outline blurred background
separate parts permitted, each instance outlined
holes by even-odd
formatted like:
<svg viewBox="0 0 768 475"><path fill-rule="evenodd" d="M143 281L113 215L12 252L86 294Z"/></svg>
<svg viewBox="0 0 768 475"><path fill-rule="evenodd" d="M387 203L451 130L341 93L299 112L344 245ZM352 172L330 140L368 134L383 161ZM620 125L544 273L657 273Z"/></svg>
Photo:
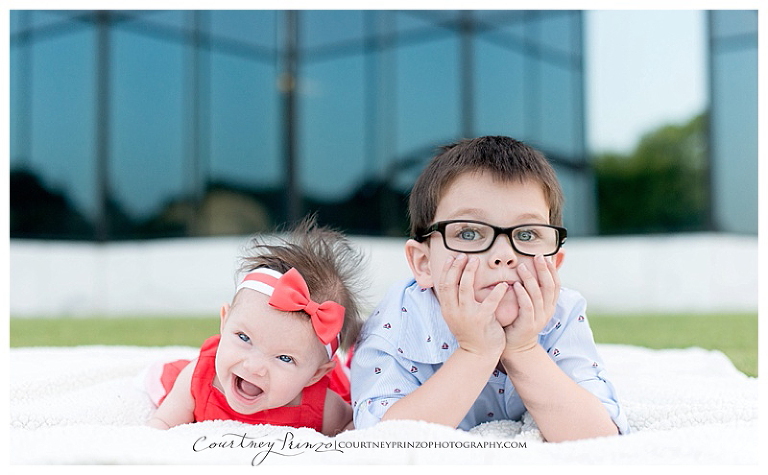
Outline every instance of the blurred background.
<svg viewBox="0 0 768 475"><path fill-rule="evenodd" d="M12 317L147 314L213 314L232 295L235 259L248 234L271 231L316 211L320 221L349 233L371 256L371 305L394 280L409 275L401 249L407 234L406 198L413 181L439 145L479 135L510 135L543 151L555 166L566 196L565 225L570 231L562 282L583 292L594 310L612 312L757 312L757 11L38 11L10 11L10 248Z"/></svg>

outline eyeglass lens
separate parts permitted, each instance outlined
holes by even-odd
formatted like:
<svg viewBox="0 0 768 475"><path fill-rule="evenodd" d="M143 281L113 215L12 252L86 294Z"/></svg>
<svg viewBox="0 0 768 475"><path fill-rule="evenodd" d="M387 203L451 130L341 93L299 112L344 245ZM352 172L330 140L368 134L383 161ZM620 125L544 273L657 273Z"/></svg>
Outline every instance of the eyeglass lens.
<svg viewBox="0 0 768 475"><path fill-rule="evenodd" d="M488 225L464 222L454 222L446 225L444 236L446 247L459 252L480 252L488 249L493 245L495 234L494 229ZM557 229L548 226L532 225L527 225L513 228L510 232L514 249L521 253L533 255L543 255L552 254L557 251L559 243L559 233Z"/></svg>

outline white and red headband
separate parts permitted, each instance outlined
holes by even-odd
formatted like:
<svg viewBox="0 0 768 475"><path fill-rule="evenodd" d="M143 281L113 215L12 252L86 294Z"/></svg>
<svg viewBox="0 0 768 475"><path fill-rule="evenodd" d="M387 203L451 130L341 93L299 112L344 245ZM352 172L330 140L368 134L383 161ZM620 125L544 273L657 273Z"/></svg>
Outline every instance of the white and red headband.
<svg viewBox="0 0 768 475"><path fill-rule="evenodd" d="M260 292L270 297L268 304L281 311L304 311L309 315L315 332L320 340L324 344L330 358L332 358L340 343L340 333L343 325L345 308L334 301L328 301L318 304L310 299L308 287L304 279L296 269L292 268L284 274L267 268L258 268L246 274L236 291L246 288Z"/></svg>

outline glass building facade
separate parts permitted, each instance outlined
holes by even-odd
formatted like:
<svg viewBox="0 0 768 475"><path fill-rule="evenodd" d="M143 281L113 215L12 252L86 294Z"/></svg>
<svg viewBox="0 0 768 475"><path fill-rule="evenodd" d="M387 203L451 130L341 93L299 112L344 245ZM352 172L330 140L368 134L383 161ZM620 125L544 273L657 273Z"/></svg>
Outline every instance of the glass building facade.
<svg viewBox="0 0 768 475"><path fill-rule="evenodd" d="M12 238L105 240L254 233L267 230L317 211L320 221L356 235L405 236L407 232L406 196L417 175L440 145L479 135L508 135L525 141L544 152L554 164L566 195L565 224L572 236L595 234L596 202L594 180L585 145L583 14L578 11L516 11L11 11L10 212ZM757 217L734 218L733 207L756 213L756 101L740 95L746 83L756 99L756 12L720 12L710 14L713 52L711 141L713 213L718 230L756 233ZM742 194L742 179L754 180L754 196ZM736 136L731 131L736 126L755 137ZM754 114L742 114L743 102L754 108ZM747 123L733 124L732 113Z"/></svg>
<svg viewBox="0 0 768 475"><path fill-rule="evenodd" d="M406 196L416 176L439 145L478 135L504 134L525 140L545 152L557 168L569 200L567 225L577 234L594 231L592 183L585 153L581 13L565 11L236 11L98 12L12 11L11 16L11 237L93 239L97 240L258 232L316 211L320 221L357 234L405 236L407 229Z"/></svg>

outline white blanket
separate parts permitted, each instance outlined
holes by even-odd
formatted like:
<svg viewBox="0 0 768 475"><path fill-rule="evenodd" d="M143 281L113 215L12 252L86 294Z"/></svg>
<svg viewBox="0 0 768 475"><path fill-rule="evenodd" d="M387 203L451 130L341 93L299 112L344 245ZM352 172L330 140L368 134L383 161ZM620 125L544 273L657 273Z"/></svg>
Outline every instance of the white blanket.
<svg viewBox="0 0 768 475"><path fill-rule="evenodd" d="M754 464L758 462L758 380L741 374L722 353L694 348L683 350L655 350L619 345L598 345L626 411L632 432L628 435L563 443L544 443L533 421L527 415L522 422L502 421L488 423L466 432L428 423L408 421L390 421L365 430L349 431L330 439L310 429L300 429L263 425L255 426L229 421L213 421L183 425L164 432L143 426L154 408L146 395L135 386L137 374L157 359L194 357L196 349L184 347L149 348L129 347L22 348L10 350L10 461L14 464L266 464L650 464Z"/></svg>

